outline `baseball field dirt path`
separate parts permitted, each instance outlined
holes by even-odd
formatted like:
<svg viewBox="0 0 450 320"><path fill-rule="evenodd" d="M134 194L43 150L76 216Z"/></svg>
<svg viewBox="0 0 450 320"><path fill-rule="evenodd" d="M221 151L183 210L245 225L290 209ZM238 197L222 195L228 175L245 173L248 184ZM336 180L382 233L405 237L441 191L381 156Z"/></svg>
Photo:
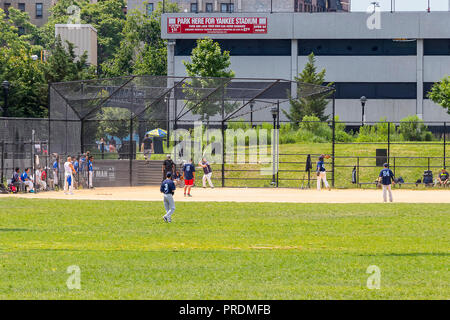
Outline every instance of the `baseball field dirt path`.
<svg viewBox="0 0 450 320"><path fill-rule="evenodd" d="M189 198L184 197L181 189L176 190L175 201L244 202L276 202L299 203L378 203L382 202L382 190L376 190L348 189L342 190L323 191L277 188L227 188L205 189L196 187L192 189L192 193L193 197ZM62 191L56 192L43 192L36 194L28 194L0 195L0 199L21 197L22 198L57 199L96 200L121 200L144 201L162 201L162 196L158 187L118 187L114 188L98 188L91 190L76 190L73 195L65 195ZM427 190L403 190L393 189L394 202L409 203L450 203L450 189L444 190L439 189Z"/></svg>

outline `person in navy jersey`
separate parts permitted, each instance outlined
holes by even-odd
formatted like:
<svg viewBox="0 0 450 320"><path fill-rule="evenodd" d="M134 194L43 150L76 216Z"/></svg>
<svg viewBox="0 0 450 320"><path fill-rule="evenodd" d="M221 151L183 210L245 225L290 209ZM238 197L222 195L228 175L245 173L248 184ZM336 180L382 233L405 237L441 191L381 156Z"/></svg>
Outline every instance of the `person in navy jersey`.
<svg viewBox="0 0 450 320"><path fill-rule="evenodd" d="M206 188L206 181L208 181L210 187L213 188L214 188L214 186L211 180L212 172L212 170L208 161L203 157L201 161L199 162L199 166L203 168L204 173L202 181L203 183L203 188Z"/></svg>
<svg viewBox="0 0 450 320"><path fill-rule="evenodd" d="M192 157L189 162L185 164L184 165L182 170L183 172L185 184L184 191L184 196L186 196L186 190L187 192L187 196L191 198L190 190L191 192L191 187L193 186L195 178L195 167L192 163Z"/></svg>
<svg viewBox="0 0 450 320"><path fill-rule="evenodd" d="M160 188L160 192L163 193L164 197L163 201L166 212L167 213L163 216L163 220L168 223L172 222L171 217L175 210L175 203L173 198L174 192L176 189L176 187L172 179L172 175L169 171L166 176L166 178L162 183Z"/></svg>
<svg viewBox="0 0 450 320"><path fill-rule="evenodd" d="M386 163L382 166L384 167L381 171L379 175L379 181L382 185L383 193L383 198L384 202L387 202L387 193L389 193L389 201L393 203L393 198L391 188L391 183L395 184L394 180L394 176L393 172L389 169L389 165Z"/></svg>
<svg viewBox="0 0 450 320"><path fill-rule="evenodd" d="M325 187L329 190L331 190L326 178L326 170L324 164L324 160L325 156L327 158L330 156L322 155L321 155L318 160L316 167L317 179L317 190L321 191L321 181L323 181L325 185Z"/></svg>

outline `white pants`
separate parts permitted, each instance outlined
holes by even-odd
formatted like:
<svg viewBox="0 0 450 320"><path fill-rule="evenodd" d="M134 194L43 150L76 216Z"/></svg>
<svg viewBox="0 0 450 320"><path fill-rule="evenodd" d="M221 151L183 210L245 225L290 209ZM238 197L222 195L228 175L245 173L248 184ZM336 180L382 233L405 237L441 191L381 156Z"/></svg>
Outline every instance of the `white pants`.
<svg viewBox="0 0 450 320"><path fill-rule="evenodd" d="M47 185L46 182L40 179L38 179L37 182L38 186L39 184L43 190L47 189Z"/></svg>
<svg viewBox="0 0 450 320"><path fill-rule="evenodd" d="M326 173L325 171L321 171L317 177L317 190L320 190L321 188L321 181L323 180L324 183L326 188L329 188L329 185L326 178Z"/></svg>
<svg viewBox="0 0 450 320"><path fill-rule="evenodd" d="M93 171L88 171L88 180L89 188L93 188Z"/></svg>
<svg viewBox="0 0 450 320"><path fill-rule="evenodd" d="M28 187L29 191L32 190L33 190L34 186L33 187L33 182L29 180L25 181L24 180L24 184Z"/></svg>
<svg viewBox="0 0 450 320"><path fill-rule="evenodd" d="M204 174L202 179L203 185L203 187L206 187L206 181L208 181L209 186L212 188L214 188L214 186L211 180L212 172L211 172L207 174Z"/></svg>
<svg viewBox="0 0 450 320"><path fill-rule="evenodd" d="M175 210L175 203L172 194L164 194L164 206L166 211L166 215L163 216L170 221L171 221L171 217Z"/></svg>
<svg viewBox="0 0 450 320"><path fill-rule="evenodd" d="M58 184L58 174L57 170L53 170L53 176L54 186L57 186Z"/></svg>
<svg viewBox="0 0 450 320"><path fill-rule="evenodd" d="M73 190L73 176L71 175L65 175L64 184L64 192L68 192L66 191L72 192ZM69 186L68 178L70 178L71 182Z"/></svg>
<svg viewBox="0 0 450 320"><path fill-rule="evenodd" d="M387 202L387 193L389 193L389 201L392 202L393 202L393 198L391 189L391 185L382 185L383 193L383 198L384 202Z"/></svg>

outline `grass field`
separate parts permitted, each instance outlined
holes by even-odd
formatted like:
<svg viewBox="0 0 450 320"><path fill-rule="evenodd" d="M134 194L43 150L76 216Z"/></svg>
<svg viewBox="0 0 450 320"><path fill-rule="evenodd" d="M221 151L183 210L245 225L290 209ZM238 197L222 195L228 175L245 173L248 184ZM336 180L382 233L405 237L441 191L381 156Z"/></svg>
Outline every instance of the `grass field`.
<svg viewBox="0 0 450 320"><path fill-rule="evenodd" d="M178 203L172 224L162 223L162 202L47 200L6 198L0 200L0 299L196 299L450 299L450 287L449 259L450 253L450 206L426 204L292 204L248 203ZM81 270L81 290L69 290L66 285L67 269L71 265L78 265ZM371 265L377 265L381 271L381 290L369 290L366 286L368 275L365 270Z"/></svg>
<svg viewBox="0 0 450 320"><path fill-rule="evenodd" d="M428 169L428 164L433 172L435 178L440 169L444 166L443 158L444 154L444 147L442 142L424 142L392 144L390 149L391 167L395 172L396 176L402 176L407 183L413 183L423 176L423 172ZM341 188L352 188L356 187L351 182L352 167L359 165L359 180L364 188L374 188L374 185L366 184L374 181L378 176L381 167L375 167L376 148L387 148L387 144L335 144L336 163L335 174L336 181L335 186ZM280 156L279 175L279 187L300 187L301 183L300 179L304 178L305 163L307 154L332 154L332 143L294 143L290 144L280 144L279 149ZM225 164L225 187L271 187L272 175L260 175L261 164ZM215 185L221 185L221 165L213 165L213 181ZM446 144L446 167L450 168L450 143ZM165 154L153 154L152 160L165 160ZM327 170L331 171L331 159L326 164ZM118 158L113 154L106 154L106 158ZM404 185L403 188L418 188L414 185ZM313 167L317 160L317 156L312 156ZM144 159L143 154L138 154L137 159ZM314 184L314 172L311 177ZM331 173L327 178L331 180ZM165 150L167 154L171 150ZM97 159L102 158L98 154ZM247 154L247 163L249 158Z"/></svg>

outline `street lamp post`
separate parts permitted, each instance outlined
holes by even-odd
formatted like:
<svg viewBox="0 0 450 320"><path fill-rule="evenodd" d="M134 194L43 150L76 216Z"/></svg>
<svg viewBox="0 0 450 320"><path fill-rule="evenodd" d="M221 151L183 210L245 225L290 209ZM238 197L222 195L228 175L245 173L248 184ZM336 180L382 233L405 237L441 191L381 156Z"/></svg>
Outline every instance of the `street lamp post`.
<svg viewBox="0 0 450 320"><path fill-rule="evenodd" d="M271 112L273 119L273 130L274 134L272 136L272 151L273 159L272 168L273 166L272 174L273 172L272 183L274 185L276 185L275 177L276 173L275 170L275 166L276 158L275 160L276 154L275 156L276 150L275 151L276 144L275 146L277 133L276 128L276 121L278 112L278 108L274 106L274 107L271 108Z"/></svg>
<svg viewBox="0 0 450 320"><path fill-rule="evenodd" d="M3 81L1 85L3 90L4 98L4 104L3 113L3 117L6 117L8 112L8 95L9 93L10 85L9 81L5 80L6 81Z"/></svg>
<svg viewBox="0 0 450 320"><path fill-rule="evenodd" d="M365 107L367 100L368 99L364 96L363 95L360 99L361 104L362 108L362 124L364 125L366 121L365 112Z"/></svg>
<svg viewBox="0 0 450 320"><path fill-rule="evenodd" d="M251 128L253 128L253 114L254 102L251 102L250 105L250 116Z"/></svg>

